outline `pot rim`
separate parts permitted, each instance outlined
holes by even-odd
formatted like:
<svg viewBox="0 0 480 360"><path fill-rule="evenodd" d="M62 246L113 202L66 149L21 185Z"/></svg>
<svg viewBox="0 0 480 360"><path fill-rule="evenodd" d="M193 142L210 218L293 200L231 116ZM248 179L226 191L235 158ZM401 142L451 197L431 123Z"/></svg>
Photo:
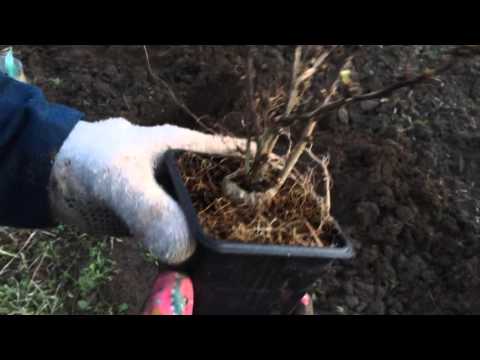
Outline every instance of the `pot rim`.
<svg viewBox="0 0 480 360"><path fill-rule="evenodd" d="M334 220L334 225L338 233L338 239L334 246L323 248L296 246L266 245L260 244L248 244L223 240L219 240L206 234L198 221L198 217L197 212L194 208L188 191L182 179L176 160L179 154L184 153L184 151L174 150L170 150L165 153L164 163L173 187L174 194L171 194L178 202L185 214L189 228L196 241L211 250L218 253L227 254L258 256L271 256L291 258L344 259L344 260L354 258L354 253L351 239L344 234L339 224Z"/></svg>

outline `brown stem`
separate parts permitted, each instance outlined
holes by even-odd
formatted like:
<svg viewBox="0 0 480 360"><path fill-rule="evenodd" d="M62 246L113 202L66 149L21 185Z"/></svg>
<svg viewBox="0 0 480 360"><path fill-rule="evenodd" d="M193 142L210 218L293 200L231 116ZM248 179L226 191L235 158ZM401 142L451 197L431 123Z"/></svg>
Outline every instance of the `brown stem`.
<svg viewBox="0 0 480 360"><path fill-rule="evenodd" d="M280 134L279 131L270 131L268 129L259 143L259 150L251 171L251 176L254 182L261 179L266 171L268 166L268 157L273 151L280 138ZM297 80L301 69L302 46L297 46L295 50L294 65L293 63L292 72L291 86L285 114L285 116L289 116L297 104L298 102L298 88L299 84ZM250 72L250 60L249 62L249 74Z"/></svg>
<svg viewBox="0 0 480 360"><path fill-rule="evenodd" d="M240 169L224 178L222 182L222 193L230 200L254 207L261 205L266 202L272 200L275 194L275 189L273 188L263 192L254 192L248 191L240 187L235 181L237 177L243 173L241 169ZM280 170L285 168L285 161L279 156L272 154L269 163L273 169ZM298 183L304 183L309 181L307 177L293 169L289 176L294 181ZM323 204L323 198L317 194L313 188L308 190L308 192L317 203ZM329 176L329 174L325 174L325 176Z"/></svg>
<svg viewBox="0 0 480 360"><path fill-rule="evenodd" d="M336 47L322 53L314 62L312 66L301 73L302 67L302 60L303 46L297 46L295 50L294 63L292 69L292 75L289 96L284 116L288 118L299 103L299 91L302 84L312 78ZM278 142L281 136L280 129L274 127L268 130L263 141L259 147L260 150L252 168L252 177L254 181L262 177L268 168L268 163L267 163L269 155L273 153L274 149ZM291 171L291 168L287 174L282 174L281 178L283 184ZM293 165L295 165L299 158L298 157ZM313 126L312 133L315 127Z"/></svg>
<svg viewBox="0 0 480 360"><path fill-rule="evenodd" d="M153 81L159 81L166 89L172 99L176 105L180 108L188 115L192 118L206 131L215 135L215 131L210 128L202 122L200 118L195 114L179 99L177 97L175 93L167 82L160 77L155 75L151 67L148 51L146 46L143 46L145 54L147 65L148 74Z"/></svg>
<svg viewBox="0 0 480 360"><path fill-rule="evenodd" d="M296 46L295 52L294 63L292 69L292 75L290 93L285 114L288 117L298 103L298 91L299 83L297 80L300 72L302 52L302 46Z"/></svg>
<svg viewBox="0 0 480 360"><path fill-rule="evenodd" d="M320 159L320 164L322 168L324 176L325 192L324 200L322 204L322 212L321 216L322 222L320 225L321 230L325 223L329 221L331 214L331 195L332 183L331 176L328 169L329 161L330 161L328 155Z"/></svg>
<svg viewBox="0 0 480 360"><path fill-rule="evenodd" d="M289 177L302 155L305 151L315 129L317 124L320 119L316 119L312 117L304 128L301 135L299 142L295 145L292 151L287 160L285 167L282 172L279 178L277 183L269 193L272 197L276 195ZM338 78L333 84L327 97L324 101L324 105L328 105L337 93L341 82L342 81ZM345 66L351 62L351 57L346 60Z"/></svg>
<svg viewBox="0 0 480 360"><path fill-rule="evenodd" d="M461 57L469 57L480 55L480 47L472 46L464 51L451 52L445 63L433 70L427 70L412 79L401 81L376 91L332 101L333 97L337 94L341 81L340 76L333 84L329 95L319 107L307 113L301 114L293 114L295 90L291 91L286 113L279 120L281 125L269 129L260 147L259 152L268 161L271 154L268 150L272 150L280 134L279 129L286 126L291 127L297 120L309 120L302 132L301 138L289 155L283 167L278 182L271 188L264 192L249 192L239 187L234 181L240 172L240 170L224 179L222 186L225 195L234 200L239 200L255 207L266 201L270 201L280 190L288 178L294 176L295 166L306 149L317 123L330 111L345 105L362 101L383 98L404 87L413 86L431 79L447 71L455 64L454 60ZM322 158L321 163L324 174L325 192L325 197L319 200L321 210L322 222L319 229L320 231L330 217L331 200L330 196L331 186L331 179L328 169L328 158ZM296 59L300 58L300 52L296 52ZM346 64L352 61L350 57ZM293 70L295 75L297 70Z"/></svg>
<svg viewBox="0 0 480 360"><path fill-rule="evenodd" d="M450 52L448 57L444 63L434 70L430 69L426 70L421 74L412 79L404 80L388 86L382 89L363 94L337 100L333 102L323 104L317 108L307 113L299 114L292 114L288 116L284 116L278 119L279 127L292 126L295 122L303 120L308 120L312 118L337 109L345 105L359 102L387 97L396 91L402 88L413 86L423 83L450 70L455 65L455 61L459 58L464 57L471 57L480 55L480 48L476 46L472 46L467 50L460 50L465 48L460 46L457 50Z"/></svg>
<svg viewBox="0 0 480 360"><path fill-rule="evenodd" d="M292 151L280 176L278 180L271 193L272 196L275 196L284 184L289 177L295 166L301 157L306 148L318 122L313 119L312 118L302 132L301 139L295 146Z"/></svg>
<svg viewBox="0 0 480 360"><path fill-rule="evenodd" d="M238 186L234 181L239 172L237 172L226 178L223 183L223 193L230 198L238 201L242 201L252 206L258 205L264 202L268 202L276 196L289 177L291 177L295 167L302 155L305 151L318 122L318 119L311 118L303 130L299 141L290 153L279 178L274 186L265 192L248 192ZM328 96L324 101L324 105L328 105L336 95L341 82L339 77L332 85ZM270 153L267 153L265 163L261 165L268 165L268 162ZM345 66L350 63L352 58L350 56L345 63ZM265 149L267 148L264 143L261 147ZM272 129L270 134L275 134Z"/></svg>
<svg viewBox="0 0 480 360"><path fill-rule="evenodd" d="M261 127L259 121L256 111L255 101L254 92L255 94L254 78L253 49L252 47L249 47L247 63L247 70L248 92L248 106L249 110L250 122L254 124L256 132L256 137L260 136L261 131Z"/></svg>
<svg viewBox="0 0 480 360"><path fill-rule="evenodd" d="M275 129L270 129L260 138L259 142L259 148L252 167L250 174L251 177L254 182L261 179L266 170L268 166L268 161L270 154L272 154L275 146L279 138L278 131L275 131Z"/></svg>

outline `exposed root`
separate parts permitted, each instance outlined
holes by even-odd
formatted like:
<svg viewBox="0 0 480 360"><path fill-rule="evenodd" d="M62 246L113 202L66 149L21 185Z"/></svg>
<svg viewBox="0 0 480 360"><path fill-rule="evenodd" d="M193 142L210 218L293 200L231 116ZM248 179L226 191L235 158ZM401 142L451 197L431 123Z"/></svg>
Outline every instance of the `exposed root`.
<svg viewBox="0 0 480 360"><path fill-rule="evenodd" d="M251 207L256 207L267 201L271 200L275 194L274 188L264 192L248 191L240 187L234 180L243 172L241 169L225 177L222 182L222 190L224 195L229 199L237 203L246 204Z"/></svg>
<svg viewBox="0 0 480 360"><path fill-rule="evenodd" d="M241 187L243 173L237 169L241 168L240 160L232 158L216 158L185 153L180 159L180 168L202 225L210 234L220 239L252 243L320 247L330 245L329 235L333 221L330 212L330 197L331 179L328 169L328 158L323 159L324 167L319 167L323 173L319 179L325 186L321 188L328 189L325 196L319 196L315 191L316 183L315 172L311 171L308 175L299 176L292 174L278 193L273 196L268 191L249 191Z"/></svg>

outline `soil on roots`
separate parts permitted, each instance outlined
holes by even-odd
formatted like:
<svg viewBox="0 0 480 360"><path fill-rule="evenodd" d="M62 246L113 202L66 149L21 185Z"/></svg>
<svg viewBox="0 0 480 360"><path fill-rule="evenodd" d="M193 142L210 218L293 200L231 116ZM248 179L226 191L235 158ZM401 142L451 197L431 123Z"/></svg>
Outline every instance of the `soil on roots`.
<svg viewBox="0 0 480 360"><path fill-rule="evenodd" d="M306 178L304 184L290 178L276 196L269 202L255 208L248 205L234 202L224 196L221 185L223 179L237 170L243 165L240 159L214 157L185 153L180 156L178 162L182 177L189 192L194 207L197 211L200 224L208 234L220 240L268 245L283 245L313 247L323 247L331 245L330 231L334 225L322 216L319 203L309 190L314 181Z"/></svg>

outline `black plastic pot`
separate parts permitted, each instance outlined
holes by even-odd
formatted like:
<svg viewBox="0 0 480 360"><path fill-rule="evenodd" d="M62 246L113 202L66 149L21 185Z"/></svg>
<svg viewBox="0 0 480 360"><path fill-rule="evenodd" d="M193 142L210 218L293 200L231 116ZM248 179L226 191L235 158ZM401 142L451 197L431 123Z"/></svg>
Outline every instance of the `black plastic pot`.
<svg viewBox="0 0 480 360"><path fill-rule="evenodd" d="M186 215L191 232L199 244L194 256L180 269L191 275L195 289L195 314L225 314L240 315L291 314L302 297L325 272L326 266L339 259L347 260L353 257L351 241L343 234L337 223L332 248L315 248L261 245L253 245L217 240L205 234L199 223L188 192L181 177L177 163L178 152L167 152L164 164L163 185L180 204Z"/></svg>

